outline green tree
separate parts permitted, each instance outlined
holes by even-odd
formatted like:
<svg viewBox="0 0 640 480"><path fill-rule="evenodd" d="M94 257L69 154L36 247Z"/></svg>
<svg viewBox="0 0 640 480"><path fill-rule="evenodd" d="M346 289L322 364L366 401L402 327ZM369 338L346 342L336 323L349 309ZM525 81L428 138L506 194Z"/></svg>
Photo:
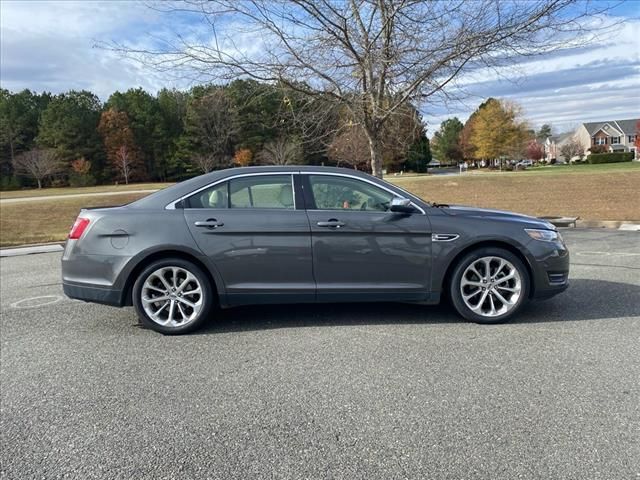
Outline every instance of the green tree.
<svg viewBox="0 0 640 480"><path fill-rule="evenodd" d="M186 111L184 132L180 140L178 153L180 160L190 165L193 169L205 172L230 165L233 154L236 137L238 130L238 115L233 102L228 93L226 88L218 86L196 87L192 92L192 97L188 103Z"/></svg>
<svg viewBox="0 0 640 480"><path fill-rule="evenodd" d="M430 143L426 135L423 133L417 141L410 147L405 165L406 169L419 173L427 173L427 166L432 158Z"/></svg>
<svg viewBox="0 0 640 480"><path fill-rule="evenodd" d="M463 157L460 145L460 135L464 126L457 117L453 117L442 122L439 130L434 135L432 142L433 153L440 163L457 164Z"/></svg>
<svg viewBox="0 0 640 480"><path fill-rule="evenodd" d="M159 111L159 121L154 128L154 136L157 140L155 146L157 177L161 180L180 178L187 167L177 154L179 147L179 140L184 132L184 121L189 97L188 93L176 90L161 89L157 96Z"/></svg>
<svg viewBox="0 0 640 480"><path fill-rule="evenodd" d="M10 177L12 169L12 163L18 154L33 147L38 128L39 117L52 97L48 93L38 94L34 93L29 90L24 90L18 93L12 93L5 89L0 89L0 175L4 177Z"/></svg>
<svg viewBox="0 0 640 480"><path fill-rule="evenodd" d="M545 141L546 139L552 135L552 126L549 124L543 124L535 135L536 138L541 141Z"/></svg>
<svg viewBox="0 0 640 480"><path fill-rule="evenodd" d="M114 92L107 101L105 108L127 113L128 122L134 137L134 141L138 148L139 161L144 164L145 180L161 180L165 169L166 140L163 136L163 129L159 127L162 123L162 116L158 99L141 88L130 89L125 92Z"/></svg>
<svg viewBox="0 0 640 480"><path fill-rule="evenodd" d="M97 96L87 91L71 91L54 96L42 113L39 123L39 129L36 141L41 148L54 148L59 159L67 166L74 160L83 157L91 162L96 172L102 175L104 166L104 154L97 130L101 109L101 103Z"/></svg>
<svg viewBox="0 0 640 480"><path fill-rule="evenodd" d="M237 136L239 140L236 148L249 148L254 155L261 151L265 143L275 140L279 135L276 117L283 103L283 96L279 90L273 86L253 80L235 80L229 84L226 90L229 97L237 112L238 126Z"/></svg>

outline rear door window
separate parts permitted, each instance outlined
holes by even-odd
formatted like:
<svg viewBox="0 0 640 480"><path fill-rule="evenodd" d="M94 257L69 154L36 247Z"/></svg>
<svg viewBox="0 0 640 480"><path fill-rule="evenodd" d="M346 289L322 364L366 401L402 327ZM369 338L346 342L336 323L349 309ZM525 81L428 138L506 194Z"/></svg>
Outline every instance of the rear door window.
<svg viewBox="0 0 640 480"><path fill-rule="evenodd" d="M286 174L281 175L260 175L231 179L229 182L229 202L230 208L277 209L294 209L295 205L292 179L292 175Z"/></svg>

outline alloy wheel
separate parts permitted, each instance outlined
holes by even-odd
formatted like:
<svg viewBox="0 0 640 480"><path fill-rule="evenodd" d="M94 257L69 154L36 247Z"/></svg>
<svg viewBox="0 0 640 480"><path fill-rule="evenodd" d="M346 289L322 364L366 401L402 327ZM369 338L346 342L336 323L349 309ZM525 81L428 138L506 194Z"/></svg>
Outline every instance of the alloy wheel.
<svg viewBox="0 0 640 480"><path fill-rule="evenodd" d="M522 279L519 271L511 262L503 258L494 256L486 256L475 260L465 269L460 282L460 292L465 305L473 312L484 317L496 317L506 314L516 307L522 293Z"/></svg>
<svg viewBox="0 0 640 480"><path fill-rule="evenodd" d="M153 271L146 279L141 290L141 303L145 312L152 321L164 327L183 327L196 319L203 307L204 303L202 286L196 276L184 268L175 266L166 266Z"/></svg>

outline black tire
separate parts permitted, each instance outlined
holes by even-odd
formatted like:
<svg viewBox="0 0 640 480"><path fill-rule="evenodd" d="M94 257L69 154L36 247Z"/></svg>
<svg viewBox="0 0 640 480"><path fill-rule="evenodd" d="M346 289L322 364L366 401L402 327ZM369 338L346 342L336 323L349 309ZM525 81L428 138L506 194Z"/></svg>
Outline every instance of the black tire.
<svg viewBox="0 0 640 480"><path fill-rule="evenodd" d="M168 258L157 260L146 266L138 276L133 287L132 295L133 305L140 320L143 325L148 328L167 335L177 335L191 332L201 327L208 319L210 314L216 303L216 297L209 278L203 270L192 262L178 258ZM197 281L201 290L201 304L199 312L191 319L183 325L169 326L164 326L152 319L143 306L142 296L142 292L145 281L155 272L166 267L177 267L191 273ZM174 303L178 304L177 298Z"/></svg>
<svg viewBox="0 0 640 480"><path fill-rule="evenodd" d="M485 248L480 248L469 253L460 260L454 269L449 286L449 297L456 311L465 319L480 324L492 324L503 323L519 312L528 299L530 288L530 277L527 269L519 257L505 249L490 247ZM505 313L495 316L488 317L474 312L465 302L462 296L461 285L463 274L470 265L483 257L495 257L503 259L511 263L520 276L520 293L518 298L510 309Z"/></svg>

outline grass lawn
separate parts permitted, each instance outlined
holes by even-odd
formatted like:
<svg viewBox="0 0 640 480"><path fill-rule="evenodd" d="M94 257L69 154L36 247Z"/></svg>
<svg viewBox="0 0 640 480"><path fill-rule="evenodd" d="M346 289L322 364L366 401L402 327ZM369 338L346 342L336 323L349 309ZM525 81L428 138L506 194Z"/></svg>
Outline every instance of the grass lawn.
<svg viewBox="0 0 640 480"><path fill-rule="evenodd" d="M397 177L387 177L390 181L424 199L441 203L464 204L481 207L511 210L536 216L553 215L579 216L582 220L617 220L640 221L640 163L627 164L581 165L563 167L540 167L530 172L471 174L445 176Z"/></svg>
<svg viewBox="0 0 640 480"><path fill-rule="evenodd" d="M154 190L164 188L172 184L170 183L135 183L137 184L119 185L105 185L90 187L80 187L76 188L68 187L33 189L9 191L0 192L0 199L22 198L26 197L47 196L75 194L109 192L124 192L134 190Z"/></svg>
<svg viewBox="0 0 640 480"><path fill-rule="evenodd" d="M499 174L530 175L542 174L547 175L560 175L571 174L594 173L603 174L625 172L640 172L640 162L619 162L621 163L598 164L556 165L540 166L516 172L495 172Z"/></svg>
<svg viewBox="0 0 640 480"><path fill-rule="evenodd" d="M640 162L619 162L621 163L603 164L599 164L555 165L539 166L517 171L506 171L483 169L472 169L463 174L472 176L481 175L536 175L540 174L547 175L560 175L571 174L594 173L602 174L624 172L636 172L640 171ZM426 174L417 174L409 173L402 176L404 177L416 177L431 176ZM390 175L385 178L390 181L396 176ZM437 172L437 169L432 170Z"/></svg>
<svg viewBox="0 0 640 480"><path fill-rule="evenodd" d="M548 215L560 215L577 216L584 220L622 220L640 222L640 163L541 167L525 172L485 173L444 176L419 176L387 177L388 180L416 194L422 198L440 203L454 203L509 210L537 216ZM121 205L142 197L144 193L132 194L125 191L163 188L169 184L136 184L127 186L104 186L79 189L48 189L34 192L40 195L51 195L53 191L63 194L84 192L93 193L123 189L123 194L115 196L96 196L37 201L0 205L0 246L4 247L25 244L64 240L80 208L105 205ZM6 194L25 194L21 192L3 192L1 198L8 198Z"/></svg>
<svg viewBox="0 0 640 480"><path fill-rule="evenodd" d="M125 193L121 195L102 197L98 196L92 197L63 199L57 200L37 201L0 205L0 246L5 247L24 244L41 243L65 240L71 226L82 207L109 206L126 204L141 197L145 194L129 194Z"/></svg>

